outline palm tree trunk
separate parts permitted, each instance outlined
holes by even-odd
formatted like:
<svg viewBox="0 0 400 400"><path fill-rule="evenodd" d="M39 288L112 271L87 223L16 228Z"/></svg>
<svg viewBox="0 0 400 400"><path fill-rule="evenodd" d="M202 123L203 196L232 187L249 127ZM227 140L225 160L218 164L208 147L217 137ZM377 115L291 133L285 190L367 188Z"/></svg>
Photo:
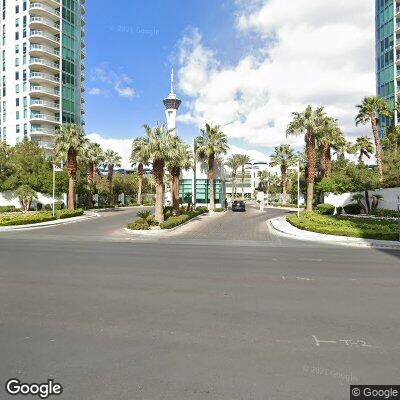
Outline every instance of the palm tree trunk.
<svg viewBox="0 0 400 400"><path fill-rule="evenodd" d="M164 204L164 183L163 179L164 175L164 162L161 158L153 161L153 173L155 181L156 190L155 213L155 219L161 224L164 220L163 208Z"/></svg>
<svg viewBox="0 0 400 400"><path fill-rule="evenodd" d="M306 144L307 166L307 190L306 211L312 211L313 207L314 190L315 176L315 168L316 164L315 155L315 139L314 135L312 131L307 131L306 136Z"/></svg>
<svg viewBox="0 0 400 400"><path fill-rule="evenodd" d="M179 185L180 169L178 168L172 168L170 172L171 180L172 203L173 207L173 215L177 217L180 213L179 191Z"/></svg>
<svg viewBox="0 0 400 400"><path fill-rule="evenodd" d="M138 205L141 205L142 203L142 188L143 182L144 168L142 163L139 163L138 168L138 186L137 201Z"/></svg>
<svg viewBox="0 0 400 400"><path fill-rule="evenodd" d="M322 151L321 168L321 176L322 178L330 176L332 169L331 153L331 149L329 144L325 144L323 147Z"/></svg>
<svg viewBox="0 0 400 400"><path fill-rule="evenodd" d="M67 163L67 167L69 179L68 196L68 209L72 211L75 210L76 196L76 187L77 165L77 155L75 149L71 148L68 150Z"/></svg>
<svg viewBox="0 0 400 400"><path fill-rule="evenodd" d="M382 160L381 143L377 127L377 119L374 113L371 116L371 124L375 143L376 153L376 158L379 176L381 184L383 181L383 173Z"/></svg>
<svg viewBox="0 0 400 400"><path fill-rule="evenodd" d="M281 205L286 204L287 192L287 174L286 167L285 165L281 165L281 180L282 194Z"/></svg>
<svg viewBox="0 0 400 400"><path fill-rule="evenodd" d="M371 209L369 197L369 191L367 190L365 190L365 196L366 210L367 214L370 214Z"/></svg>
<svg viewBox="0 0 400 400"><path fill-rule="evenodd" d="M244 182L245 178L244 176L245 172L245 168L243 164L242 169L242 175L241 179L242 189L242 198L244 201Z"/></svg>
<svg viewBox="0 0 400 400"><path fill-rule="evenodd" d="M111 163L108 167L108 176L107 176L109 188L109 204L112 206L114 206L115 202L114 196L113 183L114 165L112 164Z"/></svg>
<svg viewBox="0 0 400 400"><path fill-rule="evenodd" d="M94 207L93 202L93 192L94 172L94 164L93 162L89 162L88 166L87 179L88 187L87 206L88 209L92 209Z"/></svg>
<svg viewBox="0 0 400 400"><path fill-rule="evenodd" d="M215 159L215 155L211 154L208 159L208 170L209 188L210 206L210 210L215 210L215 197L214 184L215 174L214 169Z"/></svg>

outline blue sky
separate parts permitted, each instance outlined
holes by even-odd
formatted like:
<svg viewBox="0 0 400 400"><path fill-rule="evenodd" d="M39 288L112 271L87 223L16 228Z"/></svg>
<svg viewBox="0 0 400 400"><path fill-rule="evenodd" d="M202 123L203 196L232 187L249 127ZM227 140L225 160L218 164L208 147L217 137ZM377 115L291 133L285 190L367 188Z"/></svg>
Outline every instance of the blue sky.
<svg viewBox="0 0 400 400"><path fill-rule="evenodd" d="M374 6L364 0L338 0L333 3L322 0L192 0L86 0L86 132L104 147L116 149L129 163L130 138L142 135L144 122L152 125L165 120L162 99L168 94L170 70L173 65L177 73L177 93L183 101L179 115L178 132L188 143L196 134L205 121L223 125L234 121L223 130L228 135L232 152L246 152L255 160L272 153L275 146L288 143L299 149L303 147L303 138L286 137L285 132L294 111L302 111L308 104L325 107L328 114L337 119L345 134L352 140L357 136L370 134L369 127L354 127L355 107L362 98L375 93L374 54Z"/></svg>
<svg viewBox="0 0 400 400"><path fill-rule="evenodd" d="M201 31L205 42L218 52L219 56L224 63L234 62L240 55L240 39L235 39L233 2L226 1L204 0L176 1L88 0L86 8L86 129L88 133L97 132L106 137L123 138L141 135L143 123L153 124L165 120L162 99L169 93L169 81L170 69L173 65L177 70L176 59L177 46L181 37L190 29L196 27ZM195 126L180 123L179 132L187 140L198 132ZM123 88L133 88L134 94L125 91L125 96L120 95L112 88L121 78ZM185 113L185 100L180 111Z"/></svg>

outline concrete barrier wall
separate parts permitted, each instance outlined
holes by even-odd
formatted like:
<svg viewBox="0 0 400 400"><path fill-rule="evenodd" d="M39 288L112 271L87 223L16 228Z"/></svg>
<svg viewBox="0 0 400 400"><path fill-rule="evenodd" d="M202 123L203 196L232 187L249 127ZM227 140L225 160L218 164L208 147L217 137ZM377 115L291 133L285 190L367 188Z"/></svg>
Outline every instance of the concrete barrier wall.
<svg viewBox="0 0 400 400"><path fill-rule="evenodd" d="M392 188L370 191L370 196L375 193L379 194L384 197L379 202L379 208L391 209L392 210L397 210L400 193L400 188L398 187L396 188ZM340 195L336 195L332 193L326 193L325 195L324 202L331 204L337 207L346 205L350 203L355 203L351 199L354 193L345 193Z"/></svg>

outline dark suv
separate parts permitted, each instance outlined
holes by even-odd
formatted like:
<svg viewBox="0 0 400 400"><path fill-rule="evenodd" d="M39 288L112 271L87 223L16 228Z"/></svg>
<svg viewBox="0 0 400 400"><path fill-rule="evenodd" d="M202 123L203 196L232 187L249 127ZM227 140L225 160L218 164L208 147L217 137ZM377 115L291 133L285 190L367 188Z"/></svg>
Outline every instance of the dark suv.
<svg viewBox="0 0 400 400"><path fill-rule="evenodd" d="M245 202L243 201L234 201L232 205L232 211L236 212L237 211L243 212L247 210L246 209Z"/></svg>

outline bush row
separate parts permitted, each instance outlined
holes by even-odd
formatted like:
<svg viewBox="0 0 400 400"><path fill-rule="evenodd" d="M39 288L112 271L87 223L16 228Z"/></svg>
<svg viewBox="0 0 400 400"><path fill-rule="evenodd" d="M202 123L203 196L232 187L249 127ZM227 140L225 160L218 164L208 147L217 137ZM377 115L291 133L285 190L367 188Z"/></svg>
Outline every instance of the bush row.
<svg viewBox="0 0 400 400"><path fill-rule="evenodd" d="M0 213L5 213L18 212L21 210L19 209L14 206L0 206Z"/></svg>
<svg viewBox="0 0 400 400"><path fill-rule="evenodd" d="M395 221L380 220L364 218L364 219L347 217L322 215L312 212L302 212L299 219L296 215L292 215L287 218L288 222L300 229L325 234L373 239L388 240L399 240L399 232L398 223Z"/></svg>
<svg viewBox="0 0 400 400"><path fill-rule="evenodd" d="M377 209L371 211L371 215L373 215L379 217L385 217L400 218L400 212L398 211L386 209L377 208Z"/></svg>
<svg viewBox="0 0 400 400"><path fill-rule="evenodd" d="M78 209L73 211L65 210L58 210L53 218L52 212L46 211L42 211L31 213L26 214L22 214L4 215L0 216L0 226L8 226L19 225L32 224L37 223L46 222L58 219L64 219L83 215L84 211L82 209Z"/></svg>

